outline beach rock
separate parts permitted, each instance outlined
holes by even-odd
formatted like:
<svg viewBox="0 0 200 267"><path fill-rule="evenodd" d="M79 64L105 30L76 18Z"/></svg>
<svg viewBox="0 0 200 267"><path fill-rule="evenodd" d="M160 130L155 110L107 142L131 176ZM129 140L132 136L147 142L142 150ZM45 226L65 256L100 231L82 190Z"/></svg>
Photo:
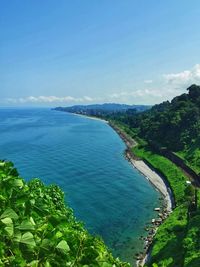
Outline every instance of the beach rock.
<svg viewBox="0 0 200 267"><path fill-rule="evenodd" d="M155 208L154 211L160 211L160 208Z"/></svg>

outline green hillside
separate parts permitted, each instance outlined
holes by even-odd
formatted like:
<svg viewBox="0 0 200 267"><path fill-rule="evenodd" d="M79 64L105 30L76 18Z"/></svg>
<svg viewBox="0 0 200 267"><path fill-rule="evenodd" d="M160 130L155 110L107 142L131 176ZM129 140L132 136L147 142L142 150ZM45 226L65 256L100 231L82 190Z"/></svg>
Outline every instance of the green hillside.
<svg viewBox="0 0 200 267"><path fill-rule="evenodd" d="M146 111L138 114L132 114L127 111L127 112L118 116L111 116L107 118L121 123L127 127L127 131L131 133L133 137L139 137L146 140L149 144L158 146L159 147L165 147L180 156L197 174L200 173L200 86L192 85L186 90L188 92L174 98L171 102L167 101L157 105Z"/></svg>
<svg viewBox="0 0 200 267"><path fill-rule="evenodd" d="M67 266L73 267L83 266L85 267L90 266L109 267L113 266L120 267L125 267L130 265L123 263L118 259L114 259L101 239L90 235L84 228L83 225L74 218L72 210L64 204L64 193L55 185L46 186L38 179L34 179L27 183L19 176L12 163L0 161L0 255L0 266L17 267L21 267L30 266L34 267Z"/></svg>
<svg viewBox="0 0 200 267"><path fill-rule="evenodd" d="M195 204L195 193L197 193L198 199L200 196L200 190L195 191L194 187L190 185L186 185L187 178L181 170L174 163L162 156L154 152L144 145L140 145L133 148L134 154L146 161L168 181L172 190L176 205L174 210L166 220L161 225L158 230L151 247L151 256L147 266L172 267L196 267L200 265L200 212L200 198ZM158 265L153 265L154 262Z"/></svg>

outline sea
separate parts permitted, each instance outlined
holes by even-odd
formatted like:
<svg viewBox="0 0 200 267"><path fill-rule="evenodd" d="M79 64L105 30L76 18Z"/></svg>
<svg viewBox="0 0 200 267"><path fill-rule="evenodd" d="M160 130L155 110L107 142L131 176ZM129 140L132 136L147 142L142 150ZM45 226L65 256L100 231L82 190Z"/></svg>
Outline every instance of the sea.
<svg viewBox="0 0 200 267"><path fill-rule="evenodd" d="M144 245L144 241L140 237L146 235L145 229L152 219L156 216L154 208L159 206L161 201L161 196L143 175L138 172L126 159L124 155L124 151L126 147L123 141L113 129L105 122L77 115L53 110L46 108L0 108L0 159L3 159L12 161L22 177L27 181L38 176L46 184L58 184L65 194L65 201L73 208L76 219L82 221L89 232L95 235L101 236L108 247L116 257L135 265L135 254L142 252Z"/></svg>

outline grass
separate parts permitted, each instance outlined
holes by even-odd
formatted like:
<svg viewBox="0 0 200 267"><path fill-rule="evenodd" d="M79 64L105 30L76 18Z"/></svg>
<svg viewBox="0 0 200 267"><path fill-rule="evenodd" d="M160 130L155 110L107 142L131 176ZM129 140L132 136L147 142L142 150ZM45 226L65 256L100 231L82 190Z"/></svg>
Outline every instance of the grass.
<svg viewBox="0 0 200 267"><path fill-rule="evenodd" d="M183 244L185 248L186 254L185 252L184 263L184 267L195 267L200 266L200 222L200 214L197 213L196 215L189 220L187 234L184 240Z"/></svg>
<svg viewBox="0 0 200 267"><path fill-rule="evenodd" d="M200 148L195 146L192 147L192 148L177 152L176 154L184 160L186 164L190 167L198 174L200 174Z"/></svg>
<svg viewBox="0 0 200 267"><path fill-rule="evenodd" d="M159 228L155 237L151 253L151 260L148 265L151 266L153 262L156 262L158 266L168 266L173 267L171 266L181 267L183 266L184 256L185 251L183 245L183 241L185 237L185 232L187 228L187 207L183 205L178 206L163 224Z"/></svg>
<svg viewBox="0 0 200 267"><path fill-rule="evenodd" d="M176 165L166 158L151 151L147 145L140 145L132 149L134 154L144 160L158 172L163 175L170 185L173 192L176 204L176 207L171 214L159 228L153 242L151 253L151 258L147 265L150 266L155 266L154 263L159 267L193 267L200 266L200 190L197 191L198 206L196 211L191 214L191 216L188 216L188 211L190 202L186 192L186 182L187 178Z"/></svg>
<svg viewBox="0 0 200 267"><path fill-rule="evenodd" d="M168 182L173 192L175 199L175 201L177 205L181 204L184 200L185 193L186 183L187 178L182 172L176 165L166 158L160 155L154 153L146 146L137 146L133 148L133 153L137 156L148 162L153 168L165 177L165 178Z"/></svg>

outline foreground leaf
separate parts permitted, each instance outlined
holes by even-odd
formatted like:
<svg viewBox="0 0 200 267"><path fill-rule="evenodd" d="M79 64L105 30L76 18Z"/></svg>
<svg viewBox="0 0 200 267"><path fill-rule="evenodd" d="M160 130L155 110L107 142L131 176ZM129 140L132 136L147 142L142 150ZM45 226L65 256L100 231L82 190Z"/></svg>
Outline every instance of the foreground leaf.
<svg viewBox="0 0 200 267"><path fill-rule="evenodd" d="M36 245L35 242L33 235L31 232L26 232L28 233L23 234L21 238L20 242L31 246L35 246Z"/></svg>
<svg viewBox="0 0 200 267"><path fill-rule="evenodd" d="M70 249L66 241L65 240L61 240L63 241L60 241L56 247L56 248L64 251L65 252L71 251L70 250Z"/></svg>
<svg viewBox="0 0 200 267"><path fill-rule="evenodd" d="M7 208L3 213L0 218L2 219L7 217L11 217L10 218L15 220L18 219L18 216L14 210L10 208Z"/></svg>

